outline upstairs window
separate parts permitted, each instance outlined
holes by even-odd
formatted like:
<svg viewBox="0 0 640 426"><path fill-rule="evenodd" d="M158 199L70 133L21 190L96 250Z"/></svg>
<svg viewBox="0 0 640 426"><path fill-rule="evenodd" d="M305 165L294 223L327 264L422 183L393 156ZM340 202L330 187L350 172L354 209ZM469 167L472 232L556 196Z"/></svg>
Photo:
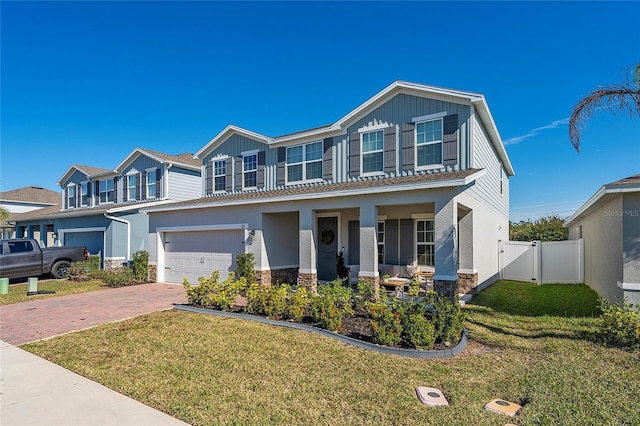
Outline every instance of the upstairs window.
<svg viewBox="0 0 640 426"><path fill-rule="evenodd" d="M226 191L226 159L214 161L213 168L213 179L214 191Z"/></svg>
<svg viewBox="0 0 640 426"><path fill-rule="evenodd" d="M81 190L80 198L81 202L81 206L88 206L89 201L88 198L88 182L82 182L80 192Z"/></svg>
<svg viewBox="0 0 640 426"><path fill-rule="evenodd" d="M322 164L323 146L322 142L315 142L309 144L291 147L287 147L287 182L296 182L322 179Z"/></svg>
<svg viewBox="0 0 640 426"><path fill-rule="evenodd" d="M67 207L70 208L76 207L76 187L75 185L71 185L67 187Z"/></svg>
<svg viewBox="0 0 640 426"><path fill-rule="evenodd" d="M99 184L100 198L100 203L105 203L114 202L114 181L112 178L107 180L100 180Z"/></svg>
<svg viewBox="0 0 640 426"><path fill-rule="evenodd" d="M420 266L434 266L434 255L435 251L434 232L434 220L416 220L416 243L417 265Z"/></svg>
<svg viewBox="0 0 640 426"><path fill-rule="evenodd" d="M378 222L377 236L378 258L378 264L384 264L384 256L385 234L385 222L383 221Z"/></svg>
<svg viewBox="0 0 640 426"><path fill-rule="evenodd" d="M243 158L243 189L249 189L257 187L257 153L242 156Z"/></svg>
<svg viewBox="0 0 640 426"><path fill-rule="evenodd" d="M152 169L147 171L146 178L146 198L156 198L157 194L156 182L157 176L157 169Z"/></svg>
<svg viewBox="0 0 640 426"><path fill-rule="evenodd" d="M127 199L130 200L136 200L137 198L137 174L132 174L127 176Z"/></svg>
<svg viewBox="0 0 640 426"><path fill-rule="evenodd" d="M442 164L442 143L443 139L442 122L441 118L433 120L427 121L416 124L416 161L417 167L423 167Z"/></svg>
<svg viewBox="0 0 640 426"><path fill-rule="evenodd" d="M362 145L361 154L362 167L361 169L363 174L372 173L383 172L383 156L384 142L383 131L381 130L361 134Z"/></svg>

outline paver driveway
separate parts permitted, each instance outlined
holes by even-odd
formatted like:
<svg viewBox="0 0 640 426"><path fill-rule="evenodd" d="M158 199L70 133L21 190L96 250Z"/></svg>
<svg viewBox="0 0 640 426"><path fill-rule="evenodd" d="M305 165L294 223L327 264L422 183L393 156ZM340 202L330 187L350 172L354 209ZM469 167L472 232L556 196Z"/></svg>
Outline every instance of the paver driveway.
<svg viewBox="0 0 640 426"><path fill-rule="evenodd" d="M156 311L170 309L176 304L186 303L185 293L182 285L153 283L105 290L36 300L0 306L0 336L3 341L16 345L27 343L54 336L103 324L121 320Z"/></svg>

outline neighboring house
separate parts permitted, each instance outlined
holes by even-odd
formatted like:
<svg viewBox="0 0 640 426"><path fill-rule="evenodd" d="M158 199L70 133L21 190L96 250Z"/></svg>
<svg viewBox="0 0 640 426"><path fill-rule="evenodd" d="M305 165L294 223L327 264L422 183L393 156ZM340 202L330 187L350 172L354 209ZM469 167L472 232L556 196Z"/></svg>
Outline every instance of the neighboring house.
<svg viewBox="0 0 640 426"><path fill-rule="evenodd" d="M584 282L603 296L613 302L626 298L628 302L640 305L640 174L604 185L590 199L565 221L564 226L569 228L569 239L584 238Z"/></svg>
<svg viewBox="0 0 640 426"><path fill-rule="evenodd" d="M9 212L9 216L7 220L0 224L0 238L11 238L15 237L15 221L24 213L52 206L59 205L60 201L59 193L48 189L34 186L25 187L3 192L0 192L0 207ZM37 234L35 238L47 244L47 239L44 235Z"/></svg>
<svg viewBox="0 0 640 426"><path fill-rule="evenodd" d="M183 276L195 283L198 276L207 276L216 268L224 278L234 267L237 253L253 252L260 282L287 282L307 285L336 278L336 253L343 252L353 281L379 282L381 265L413 265L423 271L434 273L435 287L452 295L458 288L458 279L463 292L472 292L493 282L498 278L499 242L508 240L509 210L509 178L515 174L483 95L397 81L333 124L273 138L230 125L195 153L202 166L202 198L143 210L150 215L149 252L159 281L182 282Z"/></svg>
<svg viewBox="0 0 640 426"><path fill-rule="evenodd" d="M58 240L58 245L85 245L92 254L101 254L106 269L128 262L135 251L147 249L148 233L148 216L140 212L140 208L198 197L200 193L200 165L191 154L169 155L146 149L137 148L130 154L113 170L77 165L72 165L57 182L62 191L57 196L62 205L28 213L17 221L19 233L29 237L46 229L51 231Z"/></svg>

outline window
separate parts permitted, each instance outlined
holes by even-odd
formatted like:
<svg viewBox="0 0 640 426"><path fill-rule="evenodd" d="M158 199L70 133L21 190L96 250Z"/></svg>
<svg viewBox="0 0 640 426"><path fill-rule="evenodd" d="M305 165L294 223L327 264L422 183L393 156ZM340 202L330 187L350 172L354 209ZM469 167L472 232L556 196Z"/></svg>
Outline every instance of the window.
<svg viewBox="0 0 640 426"><path fill-rule="evenodd" d="M384 264L384 256L385 234L385 222L381 221L378 224L377 247L378 245L378 263L380 264Z"/></svg>
<svg viewBox="0 0 640 426"><path fill-rule="evenodd" d="M243 187L244 189L257 187L257 153L253 154L248 154L243 157Z"/></svg>
<svg viewBox="0 0 640 426"><path fill-rule="evenodd" d="M156 182L157 176L157 172L156 168L151 170L147 170L146 181L146 198L155 198L157 195Z"/></svg>
<svg viewBox="0 0 640 426"><path fill-rule="evenodd" d="M295 182L312 180L317 179L322 179L322 166L323 142L315 142L309 144L291 147L287 147L287 182Z"/></svg>
<svg viewBox="0 0 640 426"><path fill-rule="evenodd" d="M67 207L70 208L76 207L76 187L75 185L71 185L67 187L67 194L68 200Z"/></svg>
<svg viewBox="0 0 640 426"><path fill-rule="evenodd" d="M101 180L99 183L100 199L100 203L114 202L114 179L109 179L107 180Z"/></svg>
<svg viewBox="0 0 640 426"><path fill-rule="evenodd" d="M362 173L383 172L383 151L384 145L383 130L373 132L365 133L361 134L362 140L362 156L361 154L362 162Z"/></svg>
<svg viewBox="0 0 640 426"><path fill-rule="evenodd" d="M442 164L442 119L439 118L434 120L422 122L416 124L416 163L417 167L423 167L433 165L438 165Z"/></svg>
<svg viewBox="0 0 640 426"><path fill-rule="evenodd" d="M88 182L82 182L81 185L81 206L87 206L88 204Z"/></svg>
<svg viewBox="0 0 640 426"><path fill-rule="evenodd" d="M417 265L422 266L434 266L434 251L435 247L434 240L434 220L416 220L416 242L417 248L416 252L417 256Z"/></svg>
<svg viewBox="0 0 640 426"><path fill-rule="evenodd" d="M213 168L213 177L214 191L226 191L226 159L214 161Z"/></svg>
<svg viewBox="0 0 640 426"><path fill-rule="evenodd" d="M136 183L137 179L137 174L132 174L127 176L127 199L129 200L133 200L137 199L137 187Z"/></svg>
<svg viewBox="0 0 640 426"><path fill-rule="evenodd" d="M8 242L9 253L16 253L29 252L33 251L33 246L31 242L29 241L17 241L15 242Z"/></svg>

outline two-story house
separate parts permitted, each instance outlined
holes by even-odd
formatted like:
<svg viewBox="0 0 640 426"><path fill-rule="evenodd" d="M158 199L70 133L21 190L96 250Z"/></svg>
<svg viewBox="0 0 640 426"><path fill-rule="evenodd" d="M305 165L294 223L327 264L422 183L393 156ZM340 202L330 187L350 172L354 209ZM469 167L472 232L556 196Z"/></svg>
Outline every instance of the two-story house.
<svg viewBox="0 0 640 426"><path fill-rule="evenodd" d="M509 180L514 171L484 97L479 94L396 81L333 124L273 138L230 125L195 153L202 167L202 196L197 199L144 209L149 213L151 262L157 266L157 281L181 282L185 276L195 283L198 276L208 276L216 268L224 276L235 267L235 255L247 252L253 253L261 282L298 282L307 285L336 278L336 254L343 252L352 279L378 283L382 265L409 265L434 274L435 288L450 295L458 290L458 280L464 293L492 283L498 276L499 242L508 240L509 210Z"/></svg>
<svg viewBox="0 0 640 426"><path fill-rule="evenodd" d="M85 245L92 254L100 254L107 269L128 262L135 251L147 250L148 232L148 215L140 212L141 208L199 197L201 193L200 162L194 159L192 154L170 155L146 149L137 148L112 170L73 164L59 180L61 209L60 205L31 212L22 216L17 222L18 234L29 237L47 231L57 239L56 245Z"/></svg>
<svg viewBox="0 0 640 426"><path fill-rule="evenodd" d="M57 192L40 187L32 186L28 186L8 191L0 192L0 208L9 213L9 217L4 222L0 223L0 238L15 238L15 221L19 219L22 214L43 208L59 205L59 196ZM33 236L45 244L47 244L47 235L38 233Z"/></svg>

